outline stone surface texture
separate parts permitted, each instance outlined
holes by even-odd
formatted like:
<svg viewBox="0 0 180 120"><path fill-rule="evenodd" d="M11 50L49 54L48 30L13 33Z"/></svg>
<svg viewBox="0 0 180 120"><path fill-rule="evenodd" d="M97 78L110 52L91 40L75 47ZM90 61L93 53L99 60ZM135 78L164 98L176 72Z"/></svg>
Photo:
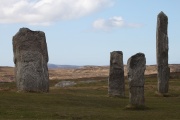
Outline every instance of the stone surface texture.
<svg viewBox="0 0 180 120"><path fill-rule="evenodd" d="M167 32L168 24L168 17L162 12L160 12L157 17L157 23L156 40L156 50L157 54L156 52L157 58L157 71L158 87L158 92L163 94L164 93L168 93L168 86L169 88L168 80L169 82L170 69L168 65L168 36Z"/></svg>
<svg viewBox="0 0 180 120"><path fill-rule="evenodd" d="M142 53L138 53L134 55L128 59L127 68L128 75L129 87L129 96L130 104L134 106L144 106L144 85L145 81L144 74L146 67L146 59L144 54Z"/></svg>
<svg viewBox="0 0 180 120"><path fill-rule="evenodd" d="M108 83L109 87L108 92L109 96L125 97L125 89L124 74L123 56L123 55L122 51L114 51L110 53L110 64L109 79Z"/></svg>
<svg viewBox="0 0 180 120"><path fill-rule="evenodd" d="M17 85L17 87L19 91L36 92L48 92L49 90L49 77L47 65L48 59L48 55L47 46L46 42L45 33L40 31L31 31L30 29L26 28L20 28L20 29L13 38L13 50L14 54L15 72L15 77Z"/></svg>

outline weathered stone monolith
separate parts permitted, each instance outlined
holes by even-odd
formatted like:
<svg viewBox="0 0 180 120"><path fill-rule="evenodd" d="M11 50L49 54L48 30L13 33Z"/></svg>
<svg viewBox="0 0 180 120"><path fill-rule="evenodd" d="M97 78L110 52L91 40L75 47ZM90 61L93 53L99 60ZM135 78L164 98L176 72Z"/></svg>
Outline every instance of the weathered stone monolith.
<svg viewBox="0 0 180 120"><path fill-rule="evenodd" d="M123 55L122 51L114 51L110 53L110 65L109 78L109 82L108 80L109 87L108 92L109 96L116 97L116 96L119 97L125 97L125 89L124 74L123 56Z"/></svg>
<svg viewBox="0 0 180 120"><path fill-rule="evenodd" d="M168 93L168 86L169 88L168 81L169 81L170 69L168 65L168 36L167 32L168 24L168 17L162 12L160 12L157 17L157 23L156 40L156 47L157 63L157 71L158 87L158 92L162 94Z"/></svg>
<svg viewBox="0 0 180 120"><path fill-rule="evenodd" d="M144 85L145 81L144 74L146 67L146 59L144 54L142 53L138 53L134 55L128 59L127 65L127 69L129 85L129 97L130 105L135 107L144 106L144 101L145 103L144 96Z"/></svg>
<svg viewBox="0 0 180 120"><path fill-rule="evenodd" d="M47 46L46 42L45 33L40 31L31 31L30 29L26 28L20 28L20 29L13 38L13 50L14 54L15 72L15 77L17 85L17 87L19 91L36 92L48 92L49 90L49 78L47 65L48 59L48 55Z"/></svg>

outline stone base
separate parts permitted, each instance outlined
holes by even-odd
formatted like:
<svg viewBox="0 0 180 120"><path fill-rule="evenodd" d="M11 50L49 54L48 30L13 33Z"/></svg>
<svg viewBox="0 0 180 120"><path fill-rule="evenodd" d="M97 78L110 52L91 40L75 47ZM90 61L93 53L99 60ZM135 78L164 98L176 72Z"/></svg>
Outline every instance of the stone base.
<svg viewBox="0 0 180 120"><path fill-rule="evenodd" d="M155 95L156 95L160 97L170 97L170 94L168 93L161 93L157 91L156 90Z"/></svg>
<svg viewBox="0 0 180 120"><path fill-rule="evenodd" d="M149 108L144 105L138 105L140 106L134 105L128 104L130 105L128 105L124 108L127 110L148 110Z"/></svg>
<svg viewBox="0 0 180 120"><path fill-rule="evenodd" d="M130 86L130 90L129 93L130 91L129 97L129 101L131 105L136 106L144 106L145 101L144 96L144 87L138 86L140 87L135 86L135 88L133 85L131 88Z"/></svg>
<svg viewBox="0 0 180 120"><path fill-rule="evenodd" d="M121 90L118 91L113 89L112 91L112 89L110 90L109 88L108 93L109 97L125 97L125 92L119 91Z"/></svg>
<svg viewBox="0 0 180 120"><path fill-rule="evenodd" d="M114 97L121 98L125 98L125 95L116 95L108 94L109 97Z"/></svg>

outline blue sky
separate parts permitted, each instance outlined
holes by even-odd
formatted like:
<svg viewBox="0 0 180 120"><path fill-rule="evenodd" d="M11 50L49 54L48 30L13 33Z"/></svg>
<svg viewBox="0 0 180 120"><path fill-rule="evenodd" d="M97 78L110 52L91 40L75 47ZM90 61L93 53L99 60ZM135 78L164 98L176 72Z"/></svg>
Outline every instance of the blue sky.
<svg viewBox="0 0 180 120"><path fill-rule="evenodd" d="M147 64L156 64L156 30L157 16L159 12L163 11L168 17L169 54L169 64L180 63L180 57L179 53L180 49L180 36L179 38L180 30L179 31L180 23L180 17L179 13L180 9L180 1L178 0L169 1L161 0L89 0L0 0L0 42L1 40L0 49L1 60L0 66L14 66L13 60L12 41L12 37L18 32L19 28L26 27L30 28L32 30L39 30L45 32L48 49L49 59L49 63L64 65L64 64L75 65L109 65L110 52L115 51L123 51L124 64L127 64L128 58L137 53L141 52L145 54Z"/></svg>

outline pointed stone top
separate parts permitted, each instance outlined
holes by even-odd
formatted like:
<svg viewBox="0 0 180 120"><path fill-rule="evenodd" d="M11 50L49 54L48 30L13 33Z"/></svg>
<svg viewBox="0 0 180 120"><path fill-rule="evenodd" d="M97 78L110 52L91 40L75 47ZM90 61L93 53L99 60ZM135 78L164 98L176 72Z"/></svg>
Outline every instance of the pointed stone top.
<svg viewBox="0 0 180 120"><path fill-rule="evenodd" d="M164 12L162 11L158 14L164 14Z"/></svg>
<svg viewBox="0 0 180 120"><path fill-rule="evenodd" d="M167 15L162 12L162 11L158 14L157 19L157 31L160 31L166 35L167 35L168 19L168 17L166 16ZM162 37L161 39L163 39Z"/></svg>
<svg viewBox="0 0 180 120"><path fill-rule="evenodd" d="M162 16L167 17L167 16L162 10L158 15L158 17Z"/></svg>

